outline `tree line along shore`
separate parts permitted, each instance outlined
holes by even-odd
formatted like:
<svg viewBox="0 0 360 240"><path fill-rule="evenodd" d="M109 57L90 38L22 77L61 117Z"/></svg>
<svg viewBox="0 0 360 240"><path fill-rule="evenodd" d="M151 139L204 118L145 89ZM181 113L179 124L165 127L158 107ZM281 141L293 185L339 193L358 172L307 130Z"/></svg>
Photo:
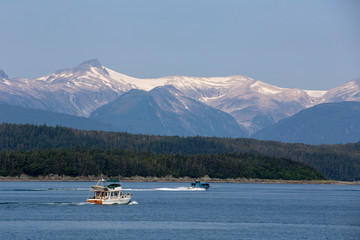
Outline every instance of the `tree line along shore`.
<svg viewBox="0 0 360 240"><path fill-rule="evenodd" d="M319 180L360 181L360 143L337 145L324 145L316 146L301 144L291 144L269 141L260 141L253 139L241 139L206 137L173 137L142 135L136 135L125 133L89 131L82 131L68 128L28 125L6 124L0 124L0 177L5 178L17 177L25 174L32 177L56 175L60 176L79 177L96 176L100 174L111 176L122 176L126 178L137 176L147 178L164 178L170 176L177 180L185 177L196 178L205 176L222 181L229 179L248 179Z"/></svg>
<svg viewBox="0 0 360 240"><path fill-rule="evenodd" d="M360 181L355 181L351 182L347 181L325 180L294 180L272 179L251 179L245 178L227 179L211 178L207 176L196 178L202 182L217 183L228 183L251 184L316 184L321 184L344 185L360 185ZM53 174L46 176L39 176L33 177L28 175L22 174L23 175L11 177L9 176L5 177L0 175L0 182L97 182L102 176L75 176L77 177L65 176L53 175ZM175 178L171 176L159 177L148 177L134 176L125 178L126 177L115 177L122 182L170 182L185 183L189 183L194 181L194 179L189 177ZM110 177L104 177L105 179Z"/></svg>

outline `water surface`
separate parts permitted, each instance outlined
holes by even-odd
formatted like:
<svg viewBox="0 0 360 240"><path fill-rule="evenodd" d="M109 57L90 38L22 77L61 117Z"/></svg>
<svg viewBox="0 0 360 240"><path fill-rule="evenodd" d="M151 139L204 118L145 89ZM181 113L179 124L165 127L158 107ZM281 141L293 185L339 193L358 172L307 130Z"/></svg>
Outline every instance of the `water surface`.
<svg viewBox="0 0 360 240"><path fill-rule="evenodd" d="M0 235L2 239L127 239L292 239L360 239L360 186L348 185L312 185L290 184L247 184L213 183L208 191L195 191L187 189L188 183L138 183L126 182L122 184L125 191L133 193L133 201L128 205L101 206L85 203L92 183L86 182L0 182Z"/></svg>

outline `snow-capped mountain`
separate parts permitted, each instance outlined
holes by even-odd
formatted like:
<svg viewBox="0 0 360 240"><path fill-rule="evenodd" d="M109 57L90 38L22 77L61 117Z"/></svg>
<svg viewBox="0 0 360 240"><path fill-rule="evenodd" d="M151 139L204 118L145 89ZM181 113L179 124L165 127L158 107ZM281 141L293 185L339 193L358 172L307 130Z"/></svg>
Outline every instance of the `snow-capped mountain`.
<svg viewBox="0 0 360 240"><path fill-rule="evenodd" d="M260 129L265 126L272 124L282 119L290 116L300 111L305 108L310 107L319 102L318 96L322 96L326 91L308 91L297 89L293 89L281 88L239 75L240 76L217 77L197 77L175 76L167 77L156 79L131 79L132 87L148 91L158 86L172 85L186 95L201 102L221 110L233 116L239 124L247 129L250 134ZM112 70L106 69L114 79L125 80L124 75L117 77Z"/></svg>
<svg viewBox="0 0 360 240"><path fill-rule="evenodd" d="M276 87L250 78L236 76L231 78L238 79L237 83L229 87L229 90L218 96L211 96L202 98L203 102L230 114L236 119L239 124L247 128L250 134L260 129L265 126L269 125L294 114L303 109L313 105L316 101L315 97L310 96L307 92L299 89L289 89Z"/></svg>
<svg viewBox="0 0 360 240"><path fill-rule="evenodd" d="M90 60L82 63L78 66L74 68L56 71L55 73L31 80L27 79L9 79L3 77L0 81L0 100L3 102L28 108L46 110L61 113L65 113L80 116L88 117L92 111L105 104L113 100L121 94L131 89L131 86L127 86L127 83L111 78L108 73L97 60Z"/></svg>
<svg viewBox="0 0 360 240"><path fill-rule="evenodd" d="M128 76L105 67L97 60L90 60L82 63L76 67L63 70L35 79L11 79L4 72L0 70L0 102L20 106L26 108L39 109L85 117L89 116L93 111L110 102L132 89L150 91L156 87L170 85L180 91L181 95L210 106L229 114L236 120L239 125L246 128L250 134L266 126L293 115L302 110L320 103L339 101L360 101L360 80L353 81L328 91L312 91L297 89L281 88L243 76L213 77L199 77L173 76L154 79L141 79ZM180 95L173 95L179 102L183 101ZM162 108L170 107L163 103Z"/></svg>

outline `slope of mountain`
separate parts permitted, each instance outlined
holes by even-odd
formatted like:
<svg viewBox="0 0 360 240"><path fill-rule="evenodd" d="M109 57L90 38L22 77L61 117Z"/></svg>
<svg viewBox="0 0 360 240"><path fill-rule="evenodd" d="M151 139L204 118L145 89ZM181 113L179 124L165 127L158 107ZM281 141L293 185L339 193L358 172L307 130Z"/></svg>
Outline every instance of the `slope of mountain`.
<svg viewBox="0 0 360 240"><path fill-rule="evenodd" d="M155 88L148 92L140 90L132 90L122 95L115 100L94 111L90 117L99 121L111 124L117 131L126 131L132 133L141 133L158 135L201 136L219 136L217 137L229 136L238 137L247 135L230 115L186 96L181 92L172 86L164 86Z"/></svg>
<svg viewBox="0 0 360 240"><path fill-rule="evenodd" d="M0 104L0 123L32 124L39 125L45 124L49 126L58 126L69 127L78 129L83 130L94 130L111 131L112 127L108 124L101 123L95 120L82 117L78 117L70 115L55 113L41 110L25 109L21 107L4 104Z"/></svg>
<svg viewBox="0 0 360 240"><path fill-rule="evenodd" d="M360 77L359 79L352 81L346 83L338 87L334 88L330 90L325 94L323 96L320 101L323 102L331 102L352 101L360 101Z"/></svg>
<svg viewBox="0 0 360 240"><path fill-rule="evenodd" d="M263 129L253 135L253 137L264 140L275 140L285 142L313 144L338 144L343 143L356 142L360 140L360 102L339 102L337 103L328 103L320 104L302 111L269 127Z"/></svg>

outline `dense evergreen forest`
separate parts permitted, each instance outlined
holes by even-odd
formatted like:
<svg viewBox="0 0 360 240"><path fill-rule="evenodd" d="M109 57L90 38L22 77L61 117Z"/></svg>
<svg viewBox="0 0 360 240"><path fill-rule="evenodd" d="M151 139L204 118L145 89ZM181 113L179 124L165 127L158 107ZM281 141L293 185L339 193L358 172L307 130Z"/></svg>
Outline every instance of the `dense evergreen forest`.
<svg viewBox="0 0 360 240"><path fill-rule="evenodd" d="M8 154L12 156L13 164L23 164L20 156L25 156L36 151L40 154L52 150L56 150L54 154L60 154L56 151L68 151L75 155L82 153L87 157L81 161L90 161L92 158L91 152L97 150L113 156L116 151L122 151L127 154L141 156L148 161L159 158L153 168L147 161L147 170L152 169L154 175L162 175L155 169L164 169L160 171L183 177L184 172L188 171L160 165L170 158L170 162L175 162L184 159L191 161L197 157L201 159L217 159L219 166L212 170L203 166L200 160L194 166L193 172L215 176L215 174L224 177L235 177L234 173L226 174L226 159L236 159L240 162L247 162L243 159L255 159L246 163L253 173L245 173L235 176L258 176L252 162L257 163L262 160L271 159L271 165L285 160L289 163L293 161L305 163L321 172L324 177L328 179L349 181L360 180L360 143L337 145L324 145L316 146L301 144L289 144L271 141L262 141L241 138L237 139L209 137L173 137L142 135L134 135L126 133L101 132L97 131L84 131L67 128L28 125L0 124L1 174L18 174L16 167L10 168L3 166L11 163ZM100 165L93 169L100 169L104 174L112 169L103 169L100 159L94 161ZM76 170L76 174L87 174L87 172L82 172L80 166ZM124 157L127 163L133 158ZM288 179L284 174L281 178ZM122 173L120 175L128 176L128 174ZM109 162L116 162L114 159ZM79 161L74 158L74 162ZM231 168L236 168L230 164ZM117 171L126 171L122 169Z"/></svg>
<svg viewBox="0 0 360 240"><path fill-rule="evenodd" d="M250 154L203 154L195 155L163 154L149 153L115 149L111 150L91 149L83 149L78 148L69 150L62 149L50 150L9 151L11 152L3 151L0 153L1 165L0 175L7 175L16 176L24 173L33 176L54 174L72 176L83 176L104 174L108 176L122 176L126 177L135 176L152 176L163 177L171 175L174 177L190 177L195 178L207 175L213 178L250 178L273 179L300 180L310 180L323 179L322 175L317 171L303 163L293 161L281 158L274 158Z"/></svg>

